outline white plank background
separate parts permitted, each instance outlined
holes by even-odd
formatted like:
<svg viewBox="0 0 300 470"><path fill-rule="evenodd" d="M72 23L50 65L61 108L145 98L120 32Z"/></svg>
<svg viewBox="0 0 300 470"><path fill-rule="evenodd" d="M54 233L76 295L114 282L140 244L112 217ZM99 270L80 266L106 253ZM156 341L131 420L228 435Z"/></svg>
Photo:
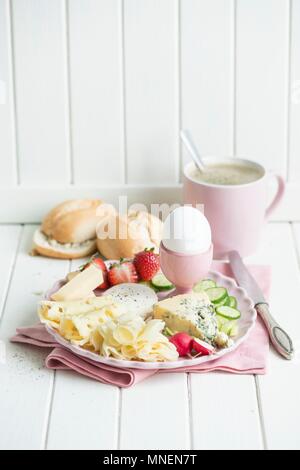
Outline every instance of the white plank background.
<svg viewBox="0 0 300 470"><path fill-rule="evenodd" d="M234 154L233 142L234 122L234 32L234 0L186 0L181 3L181 72L182 128L189 128L195 137L195 141L203 154L230 155ZM184 152L183 161L187 161L188 157Z"/></svg>
<svg viewBox="0 0 300 470"><path fill-rule="evenodd" d="M298 292L300 285L300 224L272 223L266 227L260 249L246 261L272 265L271 309L275 316L293 337L298 352L293 362L285 361L271 351L268 372L264 377L241 376L222 373L196 374L163 374L150 378L130 389L120 389L98 383L70 372L45 370L43 365L46 351L28 346L8 343L17 326L31 324L36 321L36 303L42 293L55 279L63 277L67 270L77 266L84 260L78 260L70 265L68 261L52 260L28 255L34 226L0 226L1 241L0 296L1 301L0 340L5 342L7 353L7 363L0 362L0 448L35 449L43 448L52 449L164 449L300 449L299 425L300 417L299 401L300 343L300 320L291 292Z"/></svg>
<svg viewBox="0 0 300 470"><path fill-rule="evenodd" d="M289 65L288 61L289 53L289 0L238 0L236 11L236 154L258 160L269 168L285 173L287 157L286 147L287 143L286 124L288 117L288 81Z"/></svg>
<svg viewBox="0 0 300 470"><path fill-rule="evenodd" d="M66 88L64 44L65 39L63 22L64 16L63 2L59 0L12 0L13 35L16 94L17 147L20 170L20 180L22 184L31 185L54 185L60 183L66 183L69 179L68 139L66 119Z"/></svg>
<svg viewBox="0 0 300 470"><path fill-rule="evenodd" d="M0 136L1 134L0 143L0 185L13 185L17 183L17 175L15 127L15 106L13 88L14 84L13 77L12 48L11 25L11 12L9 0L0 0Z"/></svg>
<svg viewBox="0 0 300 470"><path fill-rule="evenodd" d="M113 199L119 194L134 193L133 186L147 198L148 187L152 187L151 194L159 194L161 187L169 188L160 199L178 200L182 164L187 157L179 142L178 131L181 126L190 128L202 152L219 155L241 155L260 161L268 168L280 171L288 180L286 202L273 218L277 220L300 220L299 206L295 202L300 196L300 110L300 41L298 24L300 20L300 0L136 0L0 0L0 95L7 98L0 105L0 197L8 202L0 208L0 222L38 222L42 214L58 200L57 194L84 196L90 193L109 198L113 187Z"/></svg>
<svg viewBox="0 0 300 470"><path fill-rule="evenodd" d="M180 167L185 158L178 140L179 126L190 127L202 152L220 155L234 154L250 157L287 176L288 189L284 204L274 217L278 220L300 220L300 38L299 34L300 0L73 0L0 0L0 191L1 197L0 222L37 222L51 205L68 197L103 197L114 202L120 193L129 194L130 200L169 202L180 199ZM6 341L7 364L0 363L0 448L93 448L254 449L300 449L299 427L300 357L288 364L271 352L269 374L259 378L221 374L191 375L178 374L154 377L128 390L109 387L67 372L49 372L42 367L46 351L7 342L16 327L35 322L36 301L47 287L69 269L69 263L28 256L34 226L1 226L0 231L0 340ZM300 290L300 224L274 223L266 227L260 251L248 261L271 264L273 273L271 305L275 315L291 334L300 350L300 322L291 293ZM235 425L229 433L229 422Z"/></svg>
<svg viewBox="0 0 300 470"><path fill-rule="evenodd" d="M126 127L127 178L129 183L146 183L154 181L158 184L163 183L174 183L178 178L178 99L177 78L178 72L178 0L145 0L141 2L137 0L124 0L124 39L125 69L125 105Z"/></svg>
<svg viewBox="0 0 300 470"><path fill-rule="evenodd" d="M124 179L123 91L122 48L122 13L120 0L87 0L83 4L82 0L72 0L69 4L69 37L72 141L74 172L74 183L89 184L122 183Z"/></svg>
<svg viewBox="0 0 300 470"><path fill-rule="evenodd" d="M289 171L289 178L297 183L300 181L300 134L299 130L300 126L300 30L299 26L300 22L300 0L293 0L291 4L291 48L290 52L291 56L290 71L290 107L289 124L288 128L290 132L289 139L289 155L290 159L288 167Z"/></svg>

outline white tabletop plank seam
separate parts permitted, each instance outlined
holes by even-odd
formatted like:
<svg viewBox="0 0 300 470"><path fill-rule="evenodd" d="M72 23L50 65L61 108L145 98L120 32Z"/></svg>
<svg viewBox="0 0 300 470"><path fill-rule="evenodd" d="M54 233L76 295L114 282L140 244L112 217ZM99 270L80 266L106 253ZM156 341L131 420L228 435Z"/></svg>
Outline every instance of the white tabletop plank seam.
<svg viewBox="0 0 300 470"><path fill-rule="evenodd" d="M261 437L262 439L264 450L268 450L267 438L264 419L263 407L261 397L259 378L257 375L254 375L255 386L256 392L257 403L258 411L260 422Z"/></svg>
<svg viewBox="0 0 300 470"><path fill-rule="evenodd" d="M193 403L191 385L191 374L189 373L186 374L187 382L188 399L189 415L189 423L190 443L190 449L193 450L194 450L194 444L193 425L192 417L193 415Z"/></svg>
<svg viewBox="0 0 300 470"><path fill-rule="evenodd" d="M51 383L49 387L48 398L46 408L46 416L45 420L44 429L41 441L41 445L40 450L47 450L48 444L49 433L51 422L51 417L53 404L55 387L56 376L56 372L57 371L53 370Z"/></svg>
<svg viewBox="0 0 300 470"><path fill-rule="evenodd" d="M24 226L21 226L20 232L18 238L17 246L15 252L13 261L11 265L10 271L8 274L8 280L5 293L4 295L3 302L0 312L0 326L1 328L1 323L4 316L5 308L6 310L6 305L10 288L11 282L14 274L16 262L17 260L18 254L20 250L21 242L24 229Z"/></svg>
<svg viewBox="0 0 300 470"><path fill-rule="evenodd" d="M65 61L64 59L65 67L65 85L66 89L65 96L66 131L67 149L68 173L68 177L70 185L74 184L74 172L73 149L73 138L72 115L71 92L71 78L70 55L70 42L69 19L69 5L67 1L64 1L63 8L63 23L64 37L63 41L64 53Z"/></svg>
<svg viewBox="0 0 300 470"><path fill-rule="evenodd" d="M117 405L118 411L118 415L117 420L118 420L117 439L117 450L121 450L121 435L122 417L122 401L123 399L122 388L118 387L118 401Z"/></svg>
<svg viewBox="0 0 300 470"><path fill-rule="evenodd" d="M49 389L49 395L45 422L44 431L44 436L42 439L41 449L47 449L48 443L49 432L51 424L51 418L53 405L55 390L56 379L56 375L57 371L55 370L54 369L52 379ZM70 272L71 270L71 261L69 260L68 270L66 271Z"/></svg>

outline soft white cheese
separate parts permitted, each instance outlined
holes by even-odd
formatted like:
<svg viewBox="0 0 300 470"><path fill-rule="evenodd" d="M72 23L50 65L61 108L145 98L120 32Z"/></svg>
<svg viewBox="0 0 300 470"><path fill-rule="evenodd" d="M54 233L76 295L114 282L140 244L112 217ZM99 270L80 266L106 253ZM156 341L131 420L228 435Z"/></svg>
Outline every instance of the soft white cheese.
<svg viewBox="0 0 300 470"><path fill-rule="evenodd" d="M144 318L150 313L152 313L153 305L157 302L158 298L154 291L150 288L142 284L130 283L123 283L110 288L106 292L106 294L111 296L116 302L121 304L125 307L128 312L132 312Z"/></svg>

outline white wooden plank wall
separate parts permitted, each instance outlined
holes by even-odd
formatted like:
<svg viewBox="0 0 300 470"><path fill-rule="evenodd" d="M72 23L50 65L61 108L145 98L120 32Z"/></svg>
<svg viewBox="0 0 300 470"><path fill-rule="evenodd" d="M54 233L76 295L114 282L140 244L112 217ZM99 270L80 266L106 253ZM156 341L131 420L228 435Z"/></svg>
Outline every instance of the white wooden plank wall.
<svg viewBox="0 0 300 470"><path fill-rule="evenodd" d="M69 178L68 141L66 107L66 88L64 44L65 38L64 27L63 2L59 0L12 0L12 11L15 77L16 91L17 127L16 131L17 151L20 169L20 183L28 185L53 185L67 182Z"/></svg>
<svg viewBox="0 0 300 470"><path fill-rule="evenodd" d="M8 0L1 0L0 3L0 137L0 185L6 184L13 185L17 183L16 153L15 144L16 146L15 133L15 124L14 120L15 116L13 86L13 74L11 32L11 14L10 5Z"/></svg>
<svg viewBox="0 0 300 470"><path fill-rule="evenodd" d="M289 62L289 0L238 0L236 13L236 154L251 158L257 159L269 168L280 171L285 175L287 158L287 133L286 124L288 116L288 90Z"/></svg>
<svg viewBox="0 0 300 470"><path fill-rule="evenodd" d="M291 93L290 98L290 114L289 116L290 120L289 133L290 131L289 140L289 178L293 181L299 184L300 178L300 27L299 29L300 21L300 0L293 0L291 6L291 37L290 35L291 46L290 55L291 53L290 74Z"/></svg>
<svg viewBox="0 0 300 470"><path fill-rule="evenodd" d="M173 0L124 0L124 43L125 65L125 104L127 169L128 183L175 183L178 179L178 88L177 84L178 76L178 0Z"/></svg>
<svg viewBox="0 0 300 470"><path fill-rule="evenodd" d="M185 161L178 137L179 126L190 127L202 152L222 155L235 154L253 158L273 169L279 170L289 178L288 199L300 196L300 39L298 26L300 19L300 0L23 0L0 0L0 182L1 196L12 201L10 189L30 188L43 203L38 187L48 188L53 200L57 188L74 188L79 195L82 186L96 188L101 198L101 187L127 185L175 186L180 180L181 160ZM286 212L286 219L299 219L297 209ZM0 211L0 222L8 222L7 213ZM28 206L32 204L26 192L21 194ZM22 222L23 211L18 212L18 222Z"/></svg>
<svg viewBox="0 0 300 470"><path fill-rule="evenodd" d="M123 85L122 56L122 13L120 0L86 0L73 0L68 2L69 26L69 36L71 103L72 142L74 173L74 183L94 184L123 183L124 179Z"/></svg>
<svg viewBox="0 0 300 470"><path fill-rule="evenodd" d="M234 0L186 0L181 3L181 85L182 128L190 128L199 147L204 154L230 155L234 153L233 143L234 109L234 4ZM183 153L183 162L188 161L188 156Z"/></svg>

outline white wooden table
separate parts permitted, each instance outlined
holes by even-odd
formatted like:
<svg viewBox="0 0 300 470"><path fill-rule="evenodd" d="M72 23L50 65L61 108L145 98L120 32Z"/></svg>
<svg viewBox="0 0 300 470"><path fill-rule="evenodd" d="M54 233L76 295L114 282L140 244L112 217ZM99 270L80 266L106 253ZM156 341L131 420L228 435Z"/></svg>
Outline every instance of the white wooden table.
<svg viewBox="0 0 300 470"><path fill-rule="evenodd" d="M259 377L212 373L204 375L174 374L161 375L149 379L132 388L122 390L81 377L71 372L55 372L47 370L43 367L46 351L29 346L10 344L8 340L17 326L33 324L36 320L36 303L42 292L58 278L62 278L71 267L69 262L28 256L34 226L1 226L0 227L0 339L6 346L6 360L0 356L0 449L89 449L265 449L300 448L300 355L292 362L285 362L271 351L268 375ZM247 261L272 264L273 274L271 301L272 309L276 317L293 337L296 346L300 347L300 278L299 274L300 224L272 223L266 227L259 252Z"/></svg>

